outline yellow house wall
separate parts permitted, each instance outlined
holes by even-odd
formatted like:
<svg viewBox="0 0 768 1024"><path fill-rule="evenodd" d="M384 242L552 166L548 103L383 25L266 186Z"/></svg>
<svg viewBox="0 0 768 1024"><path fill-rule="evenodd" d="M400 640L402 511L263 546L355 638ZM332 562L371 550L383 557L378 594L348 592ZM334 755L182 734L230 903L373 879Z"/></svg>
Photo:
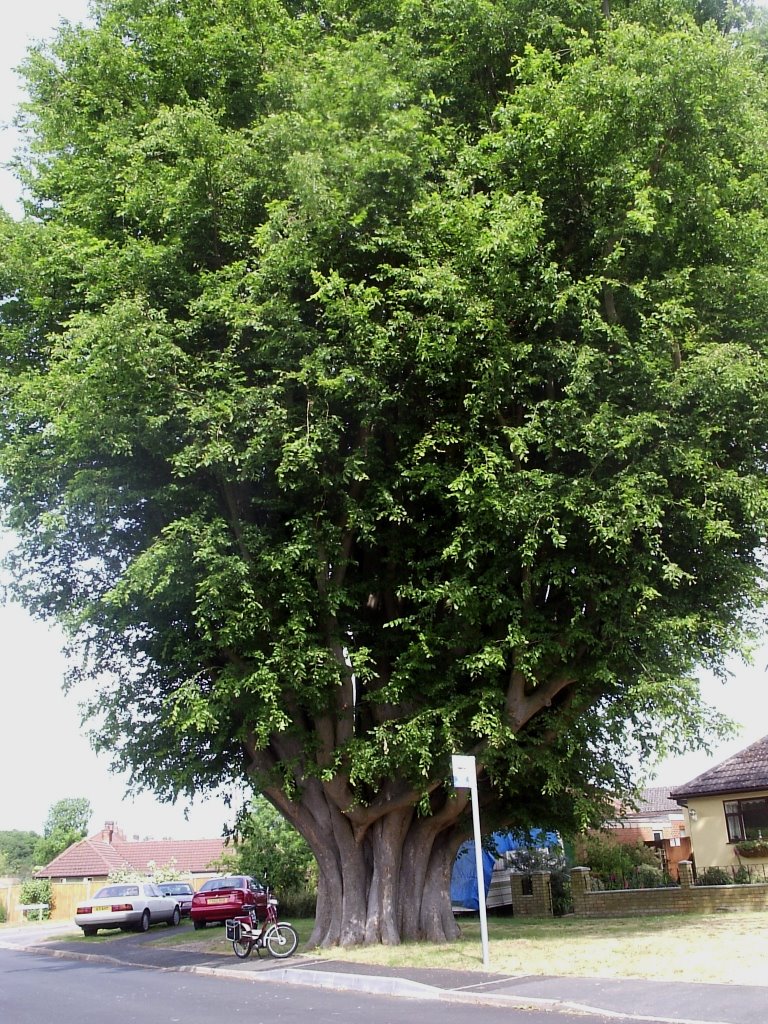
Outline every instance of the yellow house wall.
<svg viewBox="0 0 768 1024"><path fill-rule="evenodd" d="M724 800L754 799L761 797L768 797L767 791L728 794L727 798L722 796L690 797L686 815L696 866L699 871L707 867L738 867L741 862L736 853L733 844L729 843L724 808ZM768 864L768 858L750 858L743 861L745 865Z"/></svg>

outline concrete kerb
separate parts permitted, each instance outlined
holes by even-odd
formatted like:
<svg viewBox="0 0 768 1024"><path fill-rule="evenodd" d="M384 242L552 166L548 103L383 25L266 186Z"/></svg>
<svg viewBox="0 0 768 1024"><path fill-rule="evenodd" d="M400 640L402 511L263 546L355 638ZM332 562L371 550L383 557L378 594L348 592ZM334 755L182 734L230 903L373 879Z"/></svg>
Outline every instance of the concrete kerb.
<svg viewBox="0 0 768 1024"><path fill-rule="evenodd" d="M446 990L393 976L375 975L362 975L340 972L314 972L298 967L274 968L268 971L256 972L209 965L177 965L171 966L140 964L143 968L170 973L187 973L223 977L238 981L272 984L292 984L307 987L359 992L410 999L427 1000L524 1009L555 1010L576 1014L590 1014L635 1024L733 1024L729 1022L636 1014L561 999L529 996L522 997L501 993L460 991L456 989ZM33 954L43 954L61 959L100 962L118 966L126 966L126 960L102 954L95 954L47 948L43 945L21 946L0 941L0 947Z"/></svg>

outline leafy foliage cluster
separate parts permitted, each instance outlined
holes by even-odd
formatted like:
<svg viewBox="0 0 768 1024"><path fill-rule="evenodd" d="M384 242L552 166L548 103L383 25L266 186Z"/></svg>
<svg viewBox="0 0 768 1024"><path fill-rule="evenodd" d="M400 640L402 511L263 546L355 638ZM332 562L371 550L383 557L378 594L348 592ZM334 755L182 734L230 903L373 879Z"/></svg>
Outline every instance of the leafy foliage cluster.
<svg viewBox="0 0 768 1024"><path fill-rule="evenodd" d="M45 920L49 919L55 903L52 884L49 879L27 879L22 883L19 893L19 902L24 905L47 904L46 909L25 912L28 918Z"/></svg>
<svg viewBox="0 0 768 1024"><path fill-rule="evenodd" d="M257 797L252 803L247 817L242 820L236 858L238 870L266 883L281 901L281 913L307 917L313 915L317 886L317 863L306 841L263 797Z"/></svg>
<svg viewBox="0 0 768 1024"><path fill-rule="evenodd" d="M132 869L115 869L109 873L108 878L109 882L116 882L151 881L156 883L170 881L187 880L187 875L179 870L175 858L171 859L163 865L158 865L153 861L149 861L147 865L147 871L143 873Z"/></svg>
<svg viewBox="0 0 768 1024"><path fill-rule="evenodd" d="M24 876L31 873L33 869L39 863L35 858L36 845L42 837L34 831L8 830L0 832L0 876L7 875Z"/></svg>
<svg viewBox="0 0 768 1024"><path fill-rule="evenodd" d="M580 837L576 845L576 856L578 863L591 868L590 881L598 888L655 888L669 883L652 848L640 842L630 844L622 843L608 832L593 832Z"/></svg>
<svg viewBox="0 0 768 1024"><path fill-rule="evenodd" d="M33 853L35 865L46 865L71 845L87 835L88 826L92 813L90 802L85 798L65 798L52 804L44 824L42 837L36 842Z"/></svg>

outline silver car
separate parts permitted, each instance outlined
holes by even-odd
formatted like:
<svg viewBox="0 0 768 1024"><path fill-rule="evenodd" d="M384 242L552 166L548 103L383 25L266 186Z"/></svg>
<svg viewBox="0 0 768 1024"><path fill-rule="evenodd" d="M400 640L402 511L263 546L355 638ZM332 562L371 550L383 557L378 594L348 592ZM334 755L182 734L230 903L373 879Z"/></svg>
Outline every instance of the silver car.
<svg viewBox="0 0 768 1024"><path fill-rule="evenodd" d="M172 896L177 900L182 917L190 916L190 913L194 891L190 884L176 881L158 882L158 887L165 896Z"/></svg>
<svg viewBox="0 0 768 1024"><path fill-rule="evenodd" d="M92 899L78 905L74 920L87 936L95 935L99 928L145 931L153 924L163 922L171 926L177 926L182 918L177 897L164 896L156 884L147 882L110 884L99 889Z"/></svg>

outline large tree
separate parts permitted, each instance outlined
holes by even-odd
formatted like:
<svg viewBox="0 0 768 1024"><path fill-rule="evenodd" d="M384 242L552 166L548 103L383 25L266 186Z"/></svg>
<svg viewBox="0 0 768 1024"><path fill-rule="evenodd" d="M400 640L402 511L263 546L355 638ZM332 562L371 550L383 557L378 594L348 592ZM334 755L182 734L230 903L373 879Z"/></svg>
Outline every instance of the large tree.
<svg viewBox="0 0 768 1024"><path fill-rule="evenodd" d="M767 143L765 78L746 38L695 16L698 5L584 0L327 0L100 0L90 28L65 27L26 61L28 150L18 165L28 192L25 220L1 226L2 409L0 467L6 522L22 538L13 561L20 595L34 611L65 620L97 685L98 742L142 785L168 797L247 777L306 838L320 865L316 942L344 944L454 935L447 883L454 852L467 830L467 796L450 785L449 753L476 754L484 825L573 827L592 819L603 795L629 787L634 756L650 757L707 725L691 674L696 663L716 669L752 635L763 597L766 520Z"/></svg>
<svg viewBox="0 0 768 1024"><path fill-rule="evenodd" d="M43 836L39 838L34 848L34 857L36 865L46 865L71 845L86 836L89 822L92 815L91 803L85 798L64 798L54 803L50 808L43 829Z"/></svg>
<svg viewBox="0 0 768 1024"><path fill-rule="evenodd" d="M35 831L10 830L0 831L0 875L30 875L37 864L34 855L35 846L41 837Z"/></svg>

